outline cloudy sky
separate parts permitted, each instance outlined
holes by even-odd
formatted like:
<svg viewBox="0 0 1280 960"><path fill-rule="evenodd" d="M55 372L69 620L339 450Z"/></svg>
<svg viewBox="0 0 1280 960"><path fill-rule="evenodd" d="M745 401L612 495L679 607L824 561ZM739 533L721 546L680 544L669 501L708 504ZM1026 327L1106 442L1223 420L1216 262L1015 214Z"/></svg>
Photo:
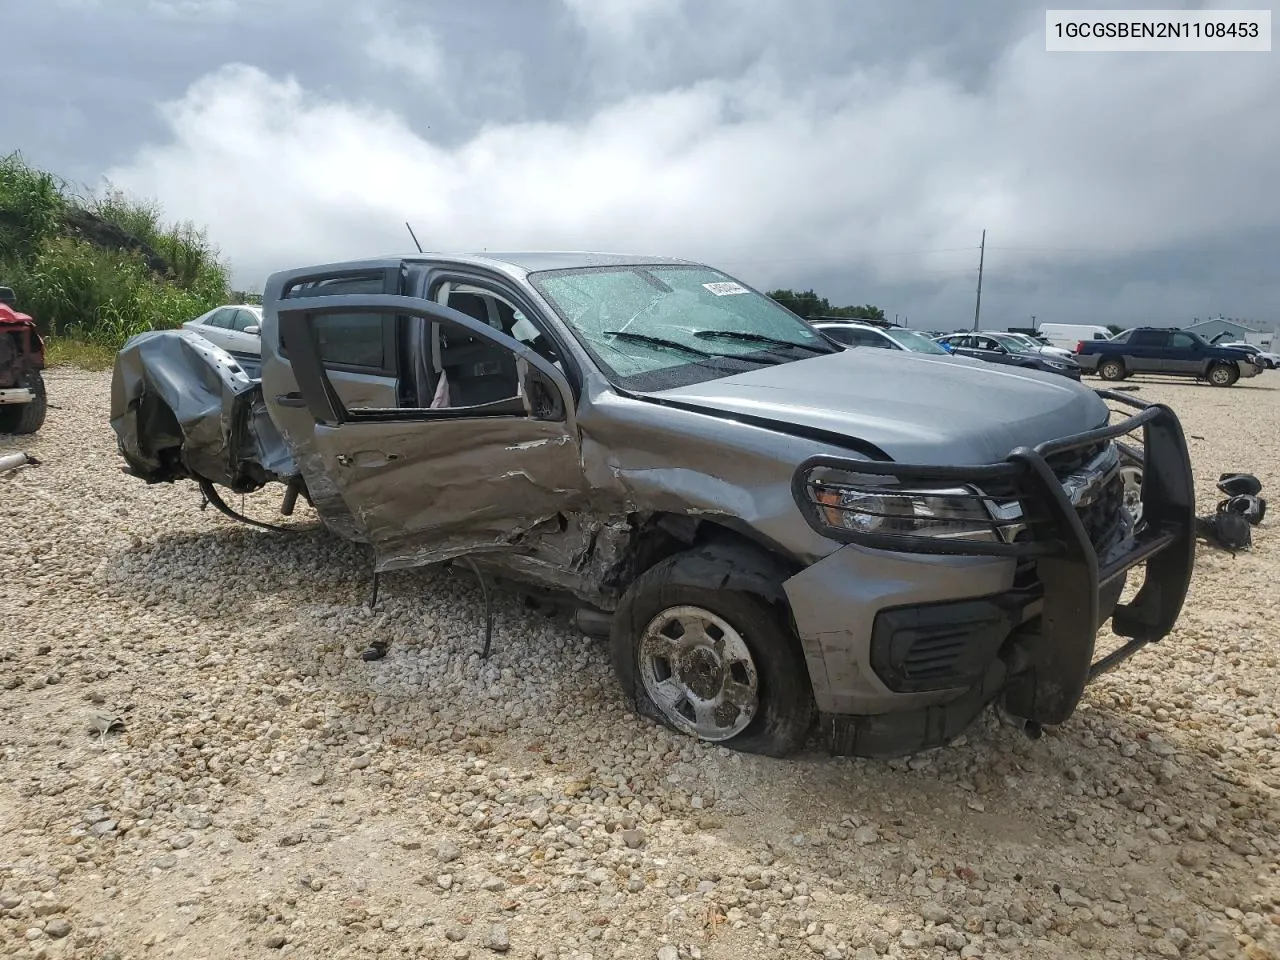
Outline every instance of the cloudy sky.
<svg viewBox="0 0 1280 960"><path fill-rule="evenodd" d="M987 229L983 327L1043 321L1176 323L1217 313L1280 322L1280 54L1049 54L1044 51L1044 8L1012 0L242 0L0 0L6 47L0 62L0 147L92 188L108 182L161 203L168 217L205 223L241 287L256 289L272 269L406 250L408 218L426 247L440 250L595 249L683 256L710 262L758 287L812 287L836 302L872 302L918 326L946 329L972 322L980 234Z"/></svg>

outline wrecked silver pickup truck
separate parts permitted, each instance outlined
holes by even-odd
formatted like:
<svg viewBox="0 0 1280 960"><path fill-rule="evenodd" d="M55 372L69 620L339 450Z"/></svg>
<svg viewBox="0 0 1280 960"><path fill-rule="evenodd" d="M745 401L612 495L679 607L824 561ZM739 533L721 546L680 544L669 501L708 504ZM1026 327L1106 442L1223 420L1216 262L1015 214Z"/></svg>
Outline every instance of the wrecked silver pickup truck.
<svg viewBox="0 0 1280 960"><path fill-rule="evenodd" d="M129 472L152 483L194 478L210 497L281 483L286 514L302 494L333 534L372 545L376 572L459 560L481 575L511 579L573 603L584 632L607 630L621 687L640 711L692 736L748 751L784 756L819 728L832 752L889 757L945 743L994 701L1031 731L1068 720L1090 680L1173 629L1195 563L1193 479L1181 426L1171 409L1089 389L1058 376L953 357L843 347L760 293L709 266L677 260L594 254L448 255L425 254L287 270L270 277L264 295L261 381L252 379L219 347L181 330L132 337L116 358L110 418ZM1121 438L1142 433L1141 522L1135 522L1120 474ZM1097 657L1096 634L1108 618L1125 645ZM1132 602L1118 604L1129 570L1144 563L1146 578ZM1133 408L1117 423L1107 400Z"/></svg>

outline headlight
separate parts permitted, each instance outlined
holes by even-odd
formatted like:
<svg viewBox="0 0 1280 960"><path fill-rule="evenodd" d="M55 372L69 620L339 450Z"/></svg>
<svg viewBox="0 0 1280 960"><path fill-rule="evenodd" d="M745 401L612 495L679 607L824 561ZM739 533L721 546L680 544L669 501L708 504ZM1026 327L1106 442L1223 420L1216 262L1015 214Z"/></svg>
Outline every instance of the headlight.
<svg viewBox="0 0 1280 960"><path fill-rule="evenodd" d="M1056 369L1068 369L1075 364L1070 364L1061 360L1046 359L1046 364Z"/></svg>
<svg viewBox="0 0 1280 960"><path fill-rule="evenodd" d="M902 536L920 536L990 541L1000 540L996 526L980 492L969 487L925 488L909 489L891 486L858 485L811 477L805 483L817 519L836 530L854 533Z"/></svg>

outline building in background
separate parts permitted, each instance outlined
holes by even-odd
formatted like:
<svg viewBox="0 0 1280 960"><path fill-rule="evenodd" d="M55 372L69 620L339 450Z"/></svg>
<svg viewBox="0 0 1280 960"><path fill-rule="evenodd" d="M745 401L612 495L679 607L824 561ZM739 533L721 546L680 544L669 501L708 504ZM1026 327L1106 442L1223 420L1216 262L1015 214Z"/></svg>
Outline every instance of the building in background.
<svg viewBox="0 0 1280 960"><path fill-rule="evenodd" d="M1217 317L1193 323L1184 327L1185 330L1196 333L1206 340L1211 342L1225 334L1232 341L1245 342L1268 349L1277 341L1277 333L1276 329L1263 330L1254 325L1221 317Z"/></svg>

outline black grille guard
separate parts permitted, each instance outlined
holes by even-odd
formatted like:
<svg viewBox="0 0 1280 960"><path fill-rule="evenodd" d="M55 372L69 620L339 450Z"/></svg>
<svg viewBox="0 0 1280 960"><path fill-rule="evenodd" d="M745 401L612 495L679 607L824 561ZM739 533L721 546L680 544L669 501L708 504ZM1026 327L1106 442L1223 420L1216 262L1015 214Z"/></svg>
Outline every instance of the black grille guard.
<svg viewBox="0 0 1280 960"><path fill-rule="evenodd" d="M1047 724L1061 722L1071 715L1086 684L1149 643L1161 640L1171 632L1181 611L1190 584L1195 558L1195 495L1189 453L1180 422L1170 406L1145 402L1117 391L1097 390L1098 396L1139 410L1122 421L1078 434L1012 450L1004 462L968 466L940 466L816 456L799 465L793 481L793 496L810 525L827 537L872 548L915 554L999 556L1034 560L1043 595L1037 637L1026 646L1027 661L1019 667L1006 692L1005 706L1015 715ZM809 493L808 475L820 466L855 474L896 479L903 485L944 482L1011 488L1029 520L1027 540L1011 543L837 530L823 522ZM1048 460L1053 456L1119 438L1143 428L1143 522L1137 532L1099 556L1071 500ZM1131 603L1117 605L1110 618L1113 632L1129 640L1123 647L1093 663L1102 590L1145 562L1145 581Z"/></svg>

